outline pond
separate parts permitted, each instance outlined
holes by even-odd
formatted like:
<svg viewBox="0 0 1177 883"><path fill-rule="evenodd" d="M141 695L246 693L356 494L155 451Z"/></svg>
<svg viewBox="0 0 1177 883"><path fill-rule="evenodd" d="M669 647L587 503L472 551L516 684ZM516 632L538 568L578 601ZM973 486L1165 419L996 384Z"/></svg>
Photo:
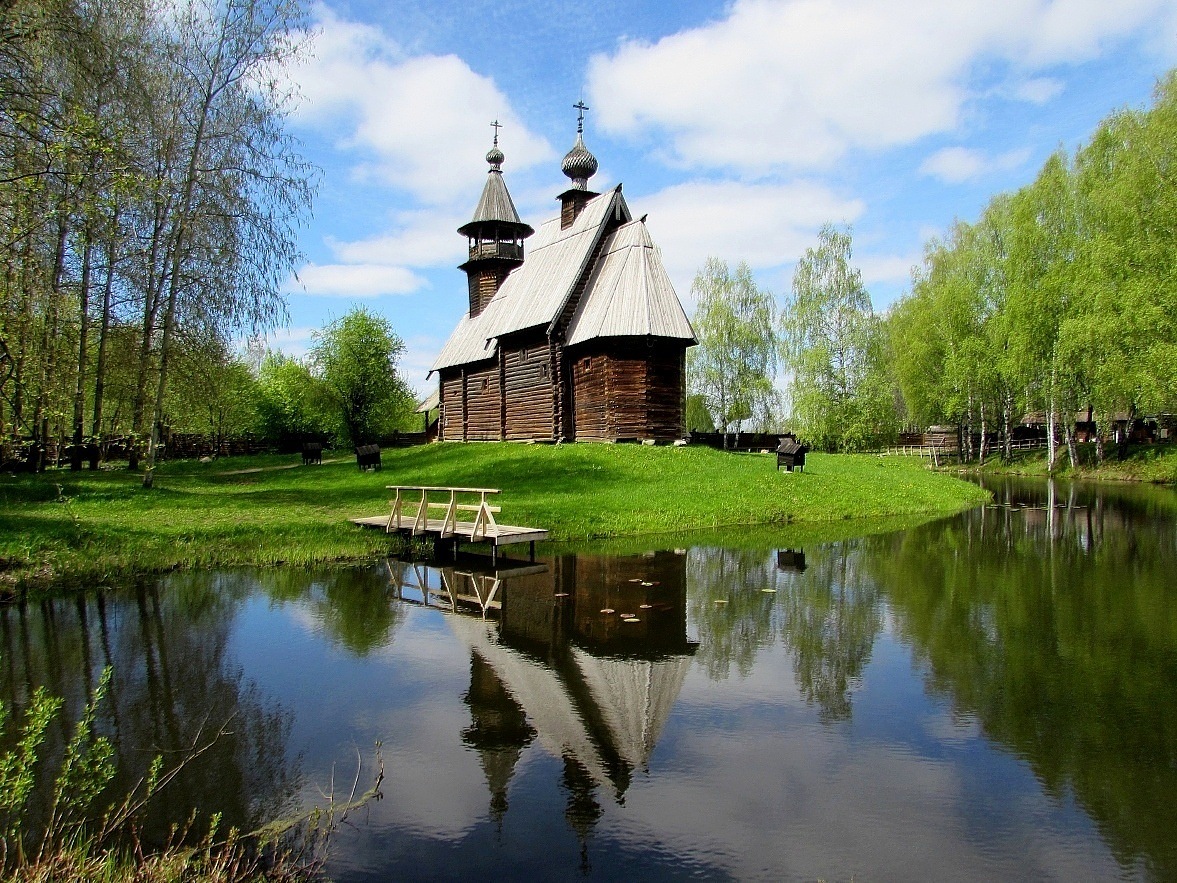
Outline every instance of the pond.
<svg viewBox="0 0 1177 883"><path fill-rule="evenodd" d="M1177 492L1152 487L1059 485L1009 480L993 484L995 504L906 530L801 546L788 533L733 535L722 545L653 538L610 555L600 549L543 556L534 563L464 559L442 566L389 562L363 568L182 573L0 613L4 700L22 709L34 685L44 685L77 711L107 664L115 673L99 722L117 746L121 778L132 782L160 750L172 758L224 731L161 795L145 834L159 840L195 806L240 827L369 787L383 762L382 798L353 813L332 839L327 872L339 883L414 878L886 879L1177 879Z"/></svg>

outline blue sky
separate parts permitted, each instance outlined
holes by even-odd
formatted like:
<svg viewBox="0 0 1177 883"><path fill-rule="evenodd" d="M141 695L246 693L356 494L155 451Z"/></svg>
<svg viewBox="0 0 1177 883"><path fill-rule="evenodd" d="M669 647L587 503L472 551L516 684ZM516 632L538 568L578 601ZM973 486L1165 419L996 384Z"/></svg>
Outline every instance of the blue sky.
<svg viewBox="0 0 1177 883"><path fill-rule="evenodd" d="M561 3L505 0L333 2L312 6L313 34L307 56L289 72L302 95L290 125L323 173L313 217L300 236L307 262L289 288L291 326L270 336L270 345L298 355L307 350L311 332L358 303L387 316L408 346L401 368L419 393L428 391L427 369L466 307L464 239L455 232L477 205L497 118L506 180L522 218L534 227L556 214L556 197L567 185L558 164L575 139L577 100L588 103L584 140L601 165L589 185L600 192L621 182L634 216L644 215L689 315L693 312L690 282L708 256L750 263L759 282L784 302L794 264L825 220L853 225L856 260L878 311L905 291L925 241L958 219L972 220L993 194L1026 184L1054 149L1073 150L1108 112L1148 103L1157 79L1177 63L1177 2L1166 0L774 0Z"/></svg>

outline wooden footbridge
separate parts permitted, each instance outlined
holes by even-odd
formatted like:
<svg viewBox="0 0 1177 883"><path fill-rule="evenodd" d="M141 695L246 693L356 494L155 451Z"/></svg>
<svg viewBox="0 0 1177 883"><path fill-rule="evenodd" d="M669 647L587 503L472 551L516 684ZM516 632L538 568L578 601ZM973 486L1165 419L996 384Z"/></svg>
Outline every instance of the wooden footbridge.
<svg viewBox="0 0 1177 883"><path fill-rule="evenodd" d="M394 493L389 514L350 519L357 525L378 528L404 536L425 536L453 543L455 556L460 543L490 545L492 560L496 559L499 546L528 543L530 560L535 560L535 542L547 540L549 531L539 528L498 524L494 516L501 512L501 507L488 503L488 496L501 494L500 489L432 486L386 486ZM459 515L473 513L473 521L459 519Z"/></svg>

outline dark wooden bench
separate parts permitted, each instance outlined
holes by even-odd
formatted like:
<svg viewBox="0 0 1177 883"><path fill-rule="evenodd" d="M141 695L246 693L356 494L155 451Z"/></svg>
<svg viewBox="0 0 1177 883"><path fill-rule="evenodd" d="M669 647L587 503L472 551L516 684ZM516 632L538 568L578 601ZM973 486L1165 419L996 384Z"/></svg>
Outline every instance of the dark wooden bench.
<svg viewBox="0 0 1177 883"><path fill-rule="evenodd" d="M381 470L382 466L381 461L381 451L379 446L375 444L357 446L355 450L357 461L357 465L360 470L372 469L375 470Z"/></svg>
<svg viewBox="0 0 1177 883"><path fill-rule="evenodd" d="M788 472L803 471L805 460L805 455L809 450L808 446L800 444L794 439L783 438L776 450L777 456L777 466L778 472L783 465Z"/></svg>
<svg viewBox="0 0 1177 883"><path fill-rule="evenodd" d="M307 442L302 445L302 461L303 465L317 464L321 465L322 459L323 444L320 442Z"/></svg>

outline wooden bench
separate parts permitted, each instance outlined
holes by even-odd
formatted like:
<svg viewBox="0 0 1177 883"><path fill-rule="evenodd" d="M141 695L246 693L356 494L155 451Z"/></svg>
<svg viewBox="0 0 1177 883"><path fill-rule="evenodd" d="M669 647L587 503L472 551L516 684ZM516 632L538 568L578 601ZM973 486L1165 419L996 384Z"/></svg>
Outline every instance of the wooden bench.
<svg viewBox="0 0 1177 883"><path fill-rule="evenodd" d="M302 461L303 465L317 464L321 465L322 459L323 444L320 442L307 442L302 445Z"/></svg>
<svg viewBox="0 0 1177 883"><path fill-rule="evenodd" d="M372 469L378 471L382 469L380 446L375 444L357 446L355 450L358 468L362 471L368 469Z"/></svg>
<svg viewBox="0 0 1177 883"><path fill-rule="evenodd" d="M500 489L421 486L387 486L396 493L390 503L391 509L385 532L393 532L409 528L414 535L436 529L442 538L451 537L460 531L458 520L458 512L477 512L472 525L463 524L461 532L466 533L465 527L469 529L469 539L476 540L498 535L498 525L494 516L501 511L501 507L488 504L487 496L501 493ZM436 519L430 524L430 510L446 512L439 526ZM406 506L416 508L412 513L406 512ZM478 503L472 502L473 494L478 496ZM471 502L459 502L460 497ZM433 500L428 499L431 493L435 496Z"/></svg>

